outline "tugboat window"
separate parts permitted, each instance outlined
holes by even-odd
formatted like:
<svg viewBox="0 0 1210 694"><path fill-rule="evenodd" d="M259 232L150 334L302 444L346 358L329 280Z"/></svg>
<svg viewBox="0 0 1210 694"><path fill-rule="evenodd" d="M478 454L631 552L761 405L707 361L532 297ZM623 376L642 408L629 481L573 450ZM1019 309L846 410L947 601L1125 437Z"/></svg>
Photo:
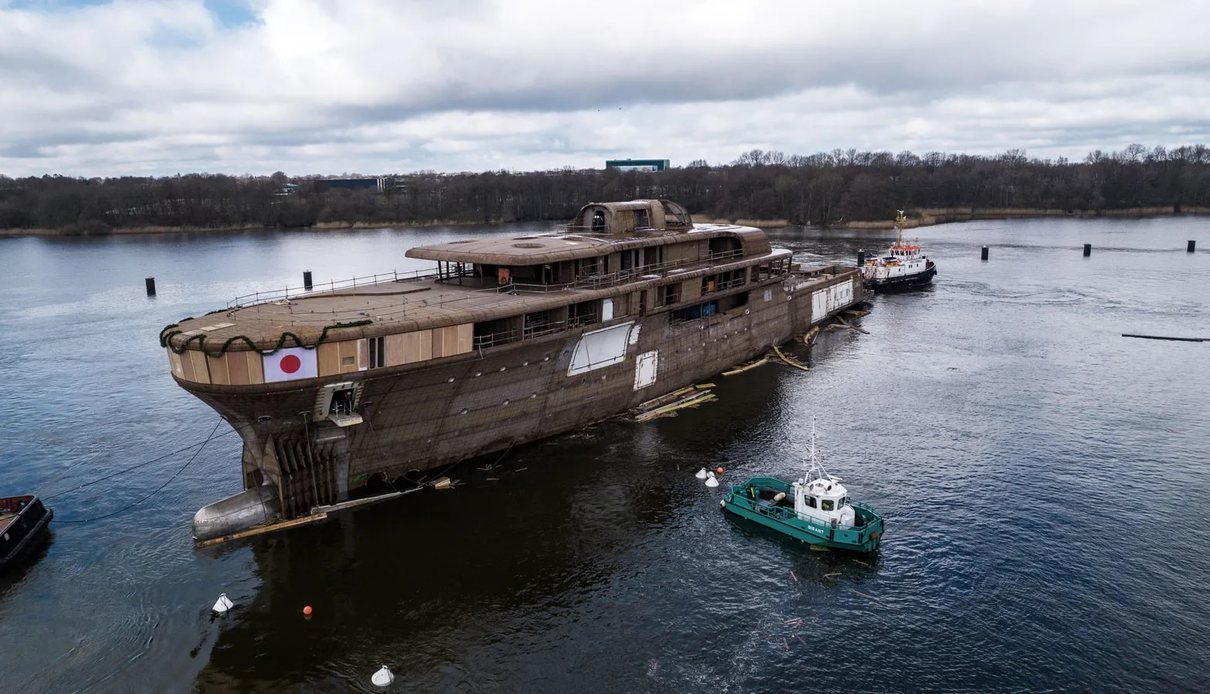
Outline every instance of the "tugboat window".
<svg viewBox="0 0 1210 694"><path fill-rule="evenodd" d="M811 508L816 508L816 501L815 497L807 497L807 505Z"/></svg>
<svg viewBox="0 0 1210 694"><path fill-rule="evenodd" d="M822 500L820 506L821 510L826 511L830 511L834 510L833 503L835 503L831 500Z"/></svg>

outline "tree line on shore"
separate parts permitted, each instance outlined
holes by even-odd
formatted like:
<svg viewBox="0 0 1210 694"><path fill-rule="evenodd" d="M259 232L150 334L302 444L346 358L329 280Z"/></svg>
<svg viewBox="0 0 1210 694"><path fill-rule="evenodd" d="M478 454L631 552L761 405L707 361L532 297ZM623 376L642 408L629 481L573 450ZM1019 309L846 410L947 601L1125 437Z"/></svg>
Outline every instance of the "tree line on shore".
<svg viewBox="0 0 1210 694"><path fill-rule="evenodd" d="M11 178L0 174L0 229L35 229L87 234L132 228L179 228L302 227L314 225L464 223L569 219L586 202L656 197L679 201L698 217L734 219L781 219L793 223L826 226L849 221L890 219L897 209L975 208L1099 213L1140 208L1210 208L1210 147L1194 145L1170 149L1131 145L1120 151L1091 153L1081 161L1030 158L1020 149L993 156L935 153L859 152L853 149L804 156L752 149L726 165L710 165L702 160L661 172L565 169L545 172L419 173L379 177L371 187L349 189L322 177L252 176L193 174L162 177L78 178L58 176Z"/></svg>

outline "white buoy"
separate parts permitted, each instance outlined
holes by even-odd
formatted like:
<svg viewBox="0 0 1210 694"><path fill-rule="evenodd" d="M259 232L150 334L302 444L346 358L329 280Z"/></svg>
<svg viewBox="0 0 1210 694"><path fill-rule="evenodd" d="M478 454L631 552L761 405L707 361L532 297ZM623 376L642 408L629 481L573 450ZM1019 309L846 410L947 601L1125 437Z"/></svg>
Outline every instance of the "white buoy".
<svg viewBox="0 0 1210 694"><path fill-rule="evenodd" d="M704 480L708 477L707 471L703 466L696 474L695 472L695 477L700 480Z"/></svg>
<svg viewBox="0 0 1210 694"><path fill-rule="evenodd" d="M234 606L233 602L222 592L212 608L212 611L219 614L225 613Z"/></svg>
<svg viewBox="0 0 1210 694"><path fill-rule="evenodd" d="M705 482L705 485L710 488L718 487L719 483L716 476L714 472L708 472L707 478Z"/></svg>
<svg viewBox="0 0 1210 694"><path fill-rule="evenodd" d="M392 684L394 680L394 675L386 665L383 665L380 670L374 673L371 678L371 682L376 686L381 687L386 687Z"/></svg>

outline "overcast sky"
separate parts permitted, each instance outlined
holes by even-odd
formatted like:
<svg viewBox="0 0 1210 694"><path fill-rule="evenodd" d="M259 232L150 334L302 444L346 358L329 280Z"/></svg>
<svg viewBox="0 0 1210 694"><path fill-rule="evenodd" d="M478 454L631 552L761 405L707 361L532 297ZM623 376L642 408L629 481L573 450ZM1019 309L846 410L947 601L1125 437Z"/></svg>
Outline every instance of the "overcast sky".
<svg viewBox="0 0 1210 694"><path fill-rule="evenodd" d="M1210 2L1203 0L1032 2L805 0L615 0L599 3L546 0L177 0L164 2L0 1L0 174L110 176L190 172L319 174L601 167L605 158L666 158L681 166L696 158L723 164L754 148L802 154L839 149L991 153L1022 147L1031 156L1081 158L1093 149L1210 143Z"/></svg>

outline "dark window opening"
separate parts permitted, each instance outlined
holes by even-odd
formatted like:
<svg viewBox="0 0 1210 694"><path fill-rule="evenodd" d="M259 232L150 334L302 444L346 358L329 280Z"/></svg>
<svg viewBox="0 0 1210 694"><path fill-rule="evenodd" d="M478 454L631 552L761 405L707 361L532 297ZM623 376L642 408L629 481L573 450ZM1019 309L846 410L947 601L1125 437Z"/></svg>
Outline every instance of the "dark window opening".
<svg viewBox="0 0 1210 694"><path fill-rule="evenodd" d="M473 346L477 348L487 348L520 340L522 335L523 316L518 316L474 323L473 330Z"/></svg>
<svg viewBox="0 0 1210 694"><path fill-rule="evenodd" d="M595 323L600 321L600 307L602 302L598 300L575 303L569 307L569 321L570 327Z"/></svg>
<svg viewBox="0 0 1210 694"><path fill-rule="evenodd" d="M822 500L820 504L820 509L824 511L830 511L834 510L834 502L831 500Z"/></svg>
<svg viewBox="0 0 1210 694"><path fill-rule="evenodd" d="M354 388L339 389L333 393L328 413L332 415L348 415L353 414L354 398Z"/></svg>
<svg viewBox="0 0 1210 694"><path fill-rule="evenodd" d="M718 301L711 301L675 310L671 314L671 320L674 322L690 321L714 315L718 312Z"/></svg>
<svg viewBox="0 0 1210 694"><path fill-rule="evenodd" d="M660 288L661 292L661 301L662 305L667 305L677 303L680 299L680 287L679 283L666 285Z"/></svg>
<svg viewBox="0 0 1210 694"><path fill-rule="evenodd" d="M708 249L709 259L717 259L735 257L741 256L742 252L741 243L739 239L732 237L718 237L709 239Z"/></svg>
<svg viewBox="0 0 1210 694"><path fill-rule="evenodd" d="M385 352L384 337L373 337L368 339L368 355L369 359L368 368L380 368L385 366Z"/></svg>

